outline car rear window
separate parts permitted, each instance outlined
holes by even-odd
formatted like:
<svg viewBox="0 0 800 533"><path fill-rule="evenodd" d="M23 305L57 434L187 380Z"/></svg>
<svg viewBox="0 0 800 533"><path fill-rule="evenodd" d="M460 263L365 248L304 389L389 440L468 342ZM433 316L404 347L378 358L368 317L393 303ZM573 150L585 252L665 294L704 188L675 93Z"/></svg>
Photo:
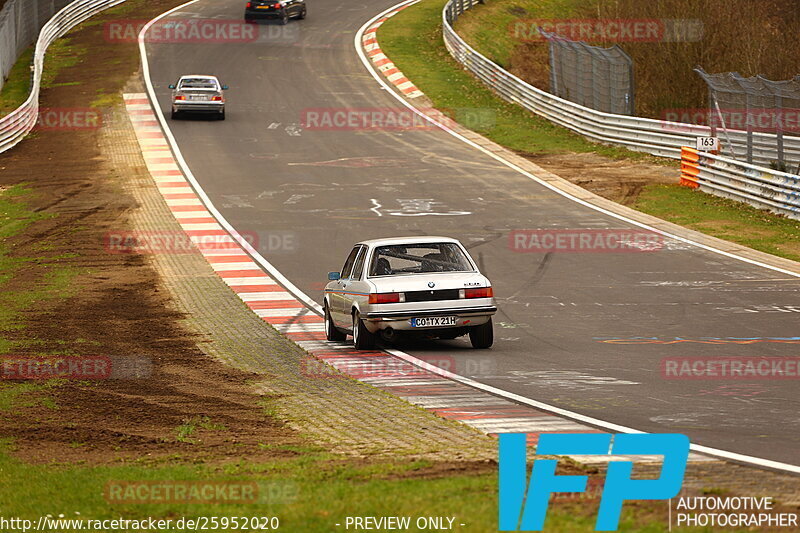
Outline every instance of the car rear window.
<svg viewBox="0 0 800 533"><path fill-rule="evenodd" d="M370 277L390 276L412 274L444 272L470 272L474 270L467 256L456 243L425 243L423 244L397 245L380 246L376 248L373 254L369 272Z"/></svg>
<svg viewBox="0 0 800 533"><path fill-rule="evenodd" d="M182 89L216 89L217 85L215 81L206 79L186 79L181 82L180 87Z"/></svg>

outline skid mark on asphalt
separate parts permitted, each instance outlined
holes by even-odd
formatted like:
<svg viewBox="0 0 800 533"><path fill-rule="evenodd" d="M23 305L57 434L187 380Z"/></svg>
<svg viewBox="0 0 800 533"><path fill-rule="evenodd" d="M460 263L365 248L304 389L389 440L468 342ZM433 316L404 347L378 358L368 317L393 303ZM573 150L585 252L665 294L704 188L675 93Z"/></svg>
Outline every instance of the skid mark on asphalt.
<svg viewBox="0 0 800 533"><path fill-rule="evenodd" d="M170 210L217 274L255 314L316 358L328 364L343 374L390 393L445 418L458 421L489 435L513 432L527 432L529 443L534 447L540 434L546 432L597 433L601 431L588 426L503 399L414 366L383 351L356 351L350 343L327 342L325 335L323 319L297 299L274 279L266 274L216 220L196 195L175 161L145 94L125 94L125 103L149 171ZM613 460L625 460L624 456L572 456L585 464L601 464ZM698 454L691 454L692 461L714 461Z"/></svg>

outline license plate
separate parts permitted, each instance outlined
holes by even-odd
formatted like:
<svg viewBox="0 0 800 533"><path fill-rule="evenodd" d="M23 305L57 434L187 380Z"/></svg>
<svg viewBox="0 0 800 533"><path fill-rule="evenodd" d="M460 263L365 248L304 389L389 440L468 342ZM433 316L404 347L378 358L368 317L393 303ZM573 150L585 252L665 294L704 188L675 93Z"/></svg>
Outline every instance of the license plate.
<svg viewBox="0 0 800 533"><path fill-rule="evenodd" d="M411 321L411 326L417 328L440 327L455 326L457 322L457 317L453 316L446 316L444 317L436 317L414 318Z"/></svg>
<svg viewBox="0 0 800 533"><path fill-rule="evenodd" d="M256 6L256 9L269 9L273 6L266 5L262 5L260 6Z"/></svg>
<svg viewBox="0 0 800 533"><path fill-rule="evenodd" d="M195 101L206 101L210 98L208 96L204 95L192 95L194 96L190 96L190 100Z"/></svg>

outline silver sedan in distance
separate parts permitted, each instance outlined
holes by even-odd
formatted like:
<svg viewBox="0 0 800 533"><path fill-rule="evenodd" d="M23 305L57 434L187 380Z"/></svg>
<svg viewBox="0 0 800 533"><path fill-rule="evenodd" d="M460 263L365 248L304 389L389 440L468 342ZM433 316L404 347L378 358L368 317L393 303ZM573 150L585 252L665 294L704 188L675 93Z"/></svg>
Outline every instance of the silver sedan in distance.
<svg viewBox="0 0 800 533"><path fill-rule="evenodd" d="M172 91L172 100L171 119L177 119L184 113L207 113L221 120L225 120L225 97L223 92L229 88L221 83L215 76L205 75L187 75L181 77L176 83L168 86Z"/></svg>
<svg viewBox="0 0 800 533"><path fill-rule="evenodd" d="M443 339L451 339L468 334L473 348L488 349L493 343L492 317L497 310L490 281L480 273L476 264L458 240L444 237L408 237L364 241L356 244L347 258L341 272L330 272L324 294L324 312L326 336L329 341L343 341L348 333L353 336L356 349L371 349L378 337L390 341L401 334Z"/></svg>

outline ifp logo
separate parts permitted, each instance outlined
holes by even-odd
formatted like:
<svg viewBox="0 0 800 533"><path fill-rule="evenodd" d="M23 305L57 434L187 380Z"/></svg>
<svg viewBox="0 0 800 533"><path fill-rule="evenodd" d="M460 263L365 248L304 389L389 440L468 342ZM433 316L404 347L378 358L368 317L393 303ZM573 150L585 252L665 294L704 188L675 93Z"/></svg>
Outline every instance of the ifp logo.
<svg viewBox="0 0 800 533"><path fill-rule="evenodd" d="M633 465L632 461L613 461L609 463L596 523L596 531L617 531L622 506L625 500L655 500L672 498L680 492L689 453L689 438L680 434L620 434L615 436L613 442L611 434L542 434L539 438L536 455L658 455L664 458L659 479L631 479ZM544 526L550 495L561 492L580 493L586 490L588 476L560 476L555 475L557 460L541 459L534 460L527 492L526 434L499 434L499 531L541 531Z"/></svg>

